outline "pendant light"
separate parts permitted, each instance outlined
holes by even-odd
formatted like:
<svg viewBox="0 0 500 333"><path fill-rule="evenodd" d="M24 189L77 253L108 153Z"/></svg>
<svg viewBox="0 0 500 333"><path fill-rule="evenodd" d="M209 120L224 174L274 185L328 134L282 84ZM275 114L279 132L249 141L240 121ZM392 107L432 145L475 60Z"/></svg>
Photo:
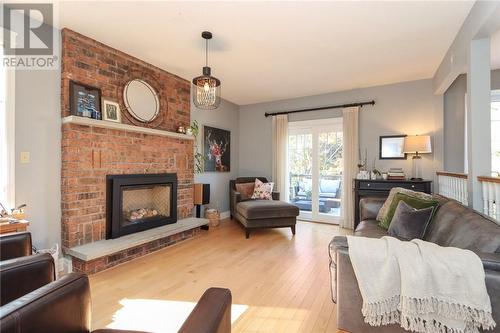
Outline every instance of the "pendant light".
<svg viewBox="0 0 500 333"><path fill-rule="evenodd" d="M208 43L212 36L212 32L204 31L201 35L204 40L205 38L206 46L206 64L203 68L203 75L193 78L193 91L192 95L195 106L200 109L211 110L218 108L220 101L220 89L221 84L220 80L212 76L211 75L211 69L208 65Z"/></svg>

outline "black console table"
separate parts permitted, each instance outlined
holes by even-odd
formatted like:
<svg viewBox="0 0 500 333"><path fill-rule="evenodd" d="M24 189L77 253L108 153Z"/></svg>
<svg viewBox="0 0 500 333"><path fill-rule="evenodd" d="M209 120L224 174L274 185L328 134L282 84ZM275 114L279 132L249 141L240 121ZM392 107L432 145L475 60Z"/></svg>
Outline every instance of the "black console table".
<svg viewBox="0 0 500 333"><path fill-rule="evenodd" d="M355 214L354 222L355 224L355 229L359 223L359 203L362 197L387 197L390 191L394 187L399 187L431 194L431 188L432 180L369 180L355 179L354 184L355 200L354 204Z"/></svg>

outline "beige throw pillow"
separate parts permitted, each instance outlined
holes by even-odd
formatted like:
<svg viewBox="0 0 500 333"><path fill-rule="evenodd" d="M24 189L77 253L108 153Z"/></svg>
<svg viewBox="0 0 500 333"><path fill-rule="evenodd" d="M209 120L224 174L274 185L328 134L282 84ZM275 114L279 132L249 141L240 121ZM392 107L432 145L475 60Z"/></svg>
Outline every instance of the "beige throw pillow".
<svg viewBox="0 0 500 333"><path fill-rule="evenodd" d="M382 221L386 219L388 212L396 194L401 193L421 199L428 200L433 200L432 195L426 193L420 192L415 191L399 187L395 187L391 189L388 197L379 211L377 215L377 221Z"/></svg>
<svg viewBox="0 0 500 333"><path fill-rule="evenodd" d="M240 183L235 185L236 189L236 191L240 193L242 201L243 200L247 200L251 198L254 192L255 184L255 183L251 182L253 183Z"/></svg>

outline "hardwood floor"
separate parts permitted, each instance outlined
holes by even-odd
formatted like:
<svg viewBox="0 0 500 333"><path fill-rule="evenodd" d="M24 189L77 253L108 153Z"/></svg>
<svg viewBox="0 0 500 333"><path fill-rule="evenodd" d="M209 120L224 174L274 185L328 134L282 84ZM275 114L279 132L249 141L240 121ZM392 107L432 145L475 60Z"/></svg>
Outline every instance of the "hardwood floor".
<svg viewBox="0 0 500 333"><path fill-rule="evenodd" d="M328 263L328 243L333 237L348 232L336 226L303 222L298 223L296 236L292 237L290 228L258 230L252 233L250 239L245 239L244 231L236 222L227 220L222 222L220 227L211 229L200 236L92 276L90 280L93 303L93 329L107 327L127 329L148 330L154 332L176 332L204 290L212 286L227 287L233 292L233 332L336 332L336 316L330 294Z"/></svg>

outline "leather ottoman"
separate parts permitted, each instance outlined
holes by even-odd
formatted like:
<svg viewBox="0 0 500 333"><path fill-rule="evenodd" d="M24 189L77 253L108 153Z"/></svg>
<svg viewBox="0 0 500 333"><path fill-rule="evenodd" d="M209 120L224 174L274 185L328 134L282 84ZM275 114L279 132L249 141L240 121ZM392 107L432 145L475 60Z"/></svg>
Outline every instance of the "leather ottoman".
<svg viewBox="0 0 500 333"><path fill-rule="evenodd" d="M234 217L245 227L246 233L246 238L249 238L250 232L252 229L265 228L271 228L290 227L294 236L295 234L296 217L299 215L299 208L289 203L277 200L248 200L239 202L236 204Z"/></svg>

